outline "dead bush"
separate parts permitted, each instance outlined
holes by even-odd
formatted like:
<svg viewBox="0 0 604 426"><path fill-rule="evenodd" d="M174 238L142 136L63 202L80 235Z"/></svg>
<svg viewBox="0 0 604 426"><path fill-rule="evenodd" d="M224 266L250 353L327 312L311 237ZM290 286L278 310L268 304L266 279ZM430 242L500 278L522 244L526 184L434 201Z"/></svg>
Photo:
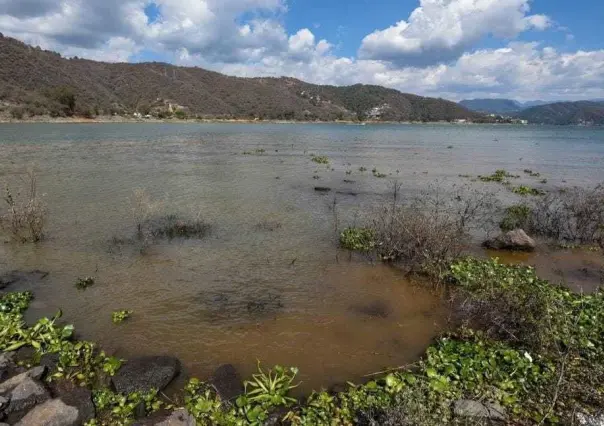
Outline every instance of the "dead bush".
<svg viewBox="0 0 604 426"><path fill-rule="evenodd" d="M424 192L407 204L399 205L399 185L395 184L393 190L393 199L391 203L380 208L370 217L370 223L368 227L372 232L375 240L374 245L378 255L384 260L397 262L404 266L411 272L422 272L439 278L446 272L449 264L455 259L461 256L469 240L470 231L475 228L483 228L491 223L496 202L493 194L474 191L466 187L445 191L442 187L435 186Z"/></svg>
<svg viewBox="0 0 604 426"><path fill-rule="evenodd" d="M530 229L532 233L554 239L560 242L588 244L598 244L604 247L604 186L599 185L592 189L576 188L548 194L535 202L530 221Z"/></svg>
<svg viewBox="0 0 604 426"><path fill-rule="evenodd" d="M20 193L14 194L7 185L4 200L7 206L7 210L5 214L0 217L0 223L5 231L11 234L14 240L24 243L27 242L40 242L44 237L44 230L47 218L47 206L39 197L37 191L37 177L34 169L27 172L28 180L27 190L22 198Z"/></svg>

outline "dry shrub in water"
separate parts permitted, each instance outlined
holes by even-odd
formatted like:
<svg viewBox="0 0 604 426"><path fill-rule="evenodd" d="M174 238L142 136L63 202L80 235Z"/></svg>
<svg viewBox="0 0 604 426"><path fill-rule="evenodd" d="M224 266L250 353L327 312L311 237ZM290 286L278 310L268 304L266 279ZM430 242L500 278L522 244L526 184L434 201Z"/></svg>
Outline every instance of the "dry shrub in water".
<svg viewBox="0 0 604 426"><path fill-rule="evenodd" d="M44 230L46 223L48 213L46 204L39 198L37 191L37 177L34 169L27 171L28 181L28 190L20 201L20 193L13 194L7 185L4 200L7 206L7 211L0 219L0 223L5 230L10 233L15 240L23 243L28 242L40 242L44 237Z"/></svg>
<svg viewBox="0 0 604 426"><path fill-rule="evenodd" d="M483 228L490 225L493 211L496 206L495 197L491 194L472 190L468 187L456 187L448 190L435 186L422 193L407 205L398 205L399 184L394 184L392 203L380 208L371 216L369 228L374 233L376 251L383 260L399 262L411 272L421 272L437 277L443 276L451 262L461 256L468 242L470 232L475 228Z"/></svg>
<svg viewBox="0 0 604 426"><path fill-rule="evenodd" d="M591 189L576 188L549 194L536 201L530 220L530 230L535 234L555 239L561 242L567 242L587 244L598 244L604 247L604 185L599 185Z"/></svg>

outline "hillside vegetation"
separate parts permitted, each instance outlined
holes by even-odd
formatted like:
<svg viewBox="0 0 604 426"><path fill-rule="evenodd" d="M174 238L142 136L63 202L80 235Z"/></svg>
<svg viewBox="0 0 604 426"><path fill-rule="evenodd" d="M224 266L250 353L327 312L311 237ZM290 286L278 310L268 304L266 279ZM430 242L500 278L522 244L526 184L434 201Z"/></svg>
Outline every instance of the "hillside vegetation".
<svg viewBox="0 0 604 426"><path fill-rule="evenodd" d="M579 101L581 102L563 102L544 105L531 108L525 110L520 113L520 117L527 120L532 123L551 124L565 125L576 124L604 125L604 102Z"/></svg>
<svg viewBox="0 0 604 426"><path fill-rule="evenodd" d="M481 114L471 112L454 102L405 94L378 86L357 85L348 87L322 86L309 84L293 78L242 78L229 76L195 67L182 67L161 63L106 63L76 58L66 59L55 53L30 46L11 38L0 37L0 106L14 118L26 118L37 115L66 116L78 115L89 117L100 115L149 114L162 118L173 115L178 117L305 120L346 120L433 121L463 119L481 119Z"/></svg>

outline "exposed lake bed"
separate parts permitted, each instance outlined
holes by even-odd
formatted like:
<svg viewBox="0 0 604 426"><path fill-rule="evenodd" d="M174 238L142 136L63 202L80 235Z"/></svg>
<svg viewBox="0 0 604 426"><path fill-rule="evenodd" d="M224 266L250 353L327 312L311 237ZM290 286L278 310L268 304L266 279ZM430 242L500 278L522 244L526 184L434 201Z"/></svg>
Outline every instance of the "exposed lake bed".
<svg viewBox="0 0 604 426"><path fill-rule="evenodd" d="M36 297L27 314L30 320L63 310L65 321L74 324L79 334L126 358L158 352L177 356L191 375L206 378L221 364L234 363L245 377L256 371L256 360L266 365L294 365L299 367L302 393L350 380L362 382L367 374L415 362L436 336L445 331L451 313L443 296L393 268L338 249L338 230L360 223L366 210L391 198L392 180L401 182L401 198L415 196L429 185L490 187L505 201L517 196L492 183L474 182L459 175L479 176L503 169L522 175L522 169L538 170L548 183L523 175L518 182L548 190L565 186L594 186L604 180L604 132L593 129L473 126L383 126L363 129L332 125L313 126L189 125L49 125L0 126L2 176L11 186L19 183L27 166L36 163L39 189L49 207L48 238L35 245L4 244L0 247L2 271L38 269L49 273L43 280L26 280L20 290L32 290ZM203 238L162 240L150 246L143 255L128 245L117 246L111 242L116 236L130 238L134 232L132 193L142 187L158 202L161 213L201 219L210 226ZM601 281L601 252L548 250L500 258L533 265L554 282L557 275L574 288L594 289ZM111 313L119 309L133 310L132 317L120 325L111 324ZM74 289L76 279L93 275L96 283L84 291ZM329 165L312 161L312 154L328 157ZM314 191L319 185L331 191Z"/></svg>

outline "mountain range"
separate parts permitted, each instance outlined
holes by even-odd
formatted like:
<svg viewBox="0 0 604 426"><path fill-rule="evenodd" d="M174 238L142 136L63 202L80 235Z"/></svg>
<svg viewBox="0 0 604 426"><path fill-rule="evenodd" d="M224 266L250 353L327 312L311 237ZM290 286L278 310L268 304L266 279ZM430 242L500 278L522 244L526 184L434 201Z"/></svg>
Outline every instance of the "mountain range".
<svg viewBox="0 0 604 426"><path fill-rule="evenodd" d="M81 115L88 117L99 115L153 115L161 118L165 116L236 119L306 120L332 121L337 120L434 121L463 119L476 120L484 119L484 115L469 110L454 102L408 94L378 86L358 85L343 87L314 85L292 78L244 78L228 76L196 67L183 67L162 63L107 63L77 58L63 58L60 54L34 47L0 34L0 107L17 119L40 115L62 116Z"/></svg>
<svg viewBox="0 0 604 426"><path fill-rule="evenodd" d="M604 125L604 99L598 99L572 102L566 101L551 102L537 101L521 102L509 99L472 99L460 101L459 104L471 110L478 112L508 116L527 120L531 123L542 124L555 124L559 125L582 124L587 124Z"/></svg>

